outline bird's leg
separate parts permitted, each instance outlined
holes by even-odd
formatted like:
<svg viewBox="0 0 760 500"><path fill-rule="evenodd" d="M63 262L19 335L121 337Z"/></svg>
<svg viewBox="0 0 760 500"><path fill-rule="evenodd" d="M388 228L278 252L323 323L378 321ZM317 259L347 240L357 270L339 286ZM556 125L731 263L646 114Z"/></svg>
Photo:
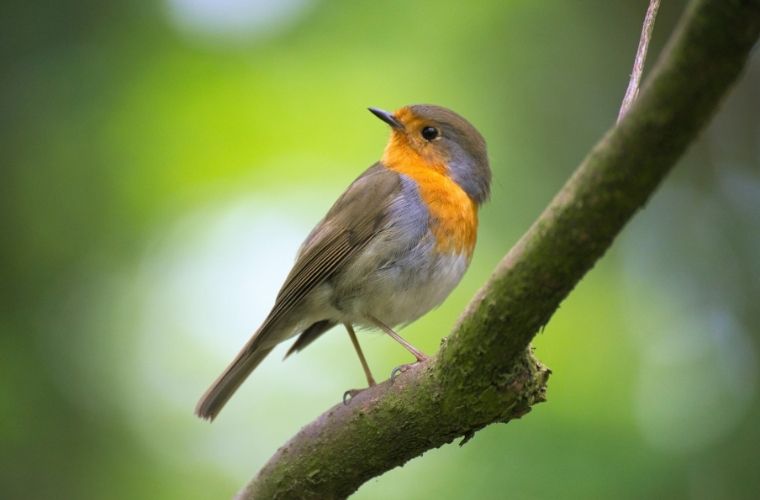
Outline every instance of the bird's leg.
<svg viewBox="0 0 760 500"><path fill-rule="evenodd" d="M428 356L417 349L400 336L392 329L373 316L368 316L369 320L399 343L413 355L414 355L418 363L428 359Z"/></svg>
<svg viewBox="0 0 760 500"><path fill-rule="evenodd" d="M417 349L399 335L392 329L376 318L368 315L368 319L378 328L382 330L403 346L406 349L416 358L416 362L423 362L429 357ZM351 325L346 322L345 326L356 349L368 380L370 386L375 385L375 383L359 345L358 341ZM354 389L345 392L343 398L344 404L348 404L352 398L363 391ZM391 376L392 383L398 374L407 370L412 365L402 365L393 369Z"/></svg>
<svg viewBox="0 0 760 500"><path fill-rule="evenodd" d="M399 335L392 329L376 318L372 316L368 316L369 320L399 343L413 355L415 356L417 362L421 362L427 359L429 357L417 349ZM412 365L402 365L393 369L390 378L392 383L399 374L407 370Z"/></svg>
<svg viewBox="0 0 760 500"><path fill-rule="evenodd" d="M356 351L367 379L368 386L371 387L377 384L375 381L359 343L353 327L350 323L343 323L348 333L352 343ZM366 389L352 389L346 391L343 396L343 403L347 405L354 397Z"/></svg>
<svg viewBox="0 0 760 500"><path fill-rule="evenodd" d="M367 379L368 386L373 387L376 383L372 374L362 350L359 343L353 327L350 323L345 323L344 325L347 331L358 356L366 377Z"/></svg>

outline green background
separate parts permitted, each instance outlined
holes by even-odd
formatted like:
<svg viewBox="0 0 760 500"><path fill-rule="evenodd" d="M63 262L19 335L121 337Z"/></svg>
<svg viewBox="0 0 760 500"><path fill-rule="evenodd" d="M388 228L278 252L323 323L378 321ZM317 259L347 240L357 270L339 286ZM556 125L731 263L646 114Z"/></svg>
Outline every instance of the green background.
<svg viewBox="0 0 760 500"><path fill-rule="evenodd" d="M479 242L470 272L443 306L404 330L407 339L431 353L496 263L533 221L597 139L613 123L626 86L646 1L486 2L168 0L164 2L37 2L6 0L0 20L0 460L1 498L229 498L291 435L364 379L345 332L337 328L301 354L280 362L287 345L272 353L211 426L191 415L196 400L263 319L303 237L355 175L379 158L389 131L365 107L394 108L420 102L447 105L473 121L487 139L494 173L492 201L482 210ZM538 356L553 369L547 401L521 420L483 429L466 446L447 445L363 485L355 498L753 498L760 489L758 350L760 321L760 56L756 50L747 72L718 115L647 206L564 303L535 343ZM379 334L361 336L370 363L381 378L410 358L398 345ZM651 60L659 54L685 3L664 2L655 30Z"/></svg>

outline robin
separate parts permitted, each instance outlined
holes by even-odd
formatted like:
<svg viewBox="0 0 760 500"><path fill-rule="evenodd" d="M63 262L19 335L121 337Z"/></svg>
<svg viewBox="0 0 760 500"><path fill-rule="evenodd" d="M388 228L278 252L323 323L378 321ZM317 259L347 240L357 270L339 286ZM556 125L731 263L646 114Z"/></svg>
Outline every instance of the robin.
<svg viewBox="0 0 760 500"><path fill-rule="evenodd" d="M381 160L362 173L347 189L307 237L269 315L238 355L201 398L195 410L199 417L212 420L247 377L280 342L299 335L285 356L301 350L334 326L344 324L371 387L375 382L357 339L354 327L379 329L401 344L420 362L428 357L397 334L393 327L409 324L440 304L460 281L471 260L476 240L479 207L489 196L491 175L484 138L469 122L449 109L431 105L410 105L391 113L373 107L368 110L391 127L391 135Z"/></svg>

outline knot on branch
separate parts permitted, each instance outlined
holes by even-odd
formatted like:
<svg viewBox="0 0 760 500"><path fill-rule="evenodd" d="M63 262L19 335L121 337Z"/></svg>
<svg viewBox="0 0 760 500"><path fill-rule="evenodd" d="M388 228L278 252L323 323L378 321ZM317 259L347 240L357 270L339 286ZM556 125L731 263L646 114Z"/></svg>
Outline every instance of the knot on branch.
<svg viewBox="0 0 760 500"><path fill-rule="evenodd" d="M513 419L519 418L528 413L535 404L545 402L548 380L552 371L533 355L533 348L529 347L523 356L519 357L511 367L510 371L503 374L497 382L497 387L510 393L516 395L516 399L508 409L501 421L505 423Z"/></svg>
<svg viewBox="0 0 760 500"><path fill-rule="evenodd" d="M480 429L493 422L499 422L506 423L513 419L517 419L530 412L533 406L545 401L548 381L551 371L533 355L531 346L509 366L509 370L495 374L490 380L491 390L484 391L481 395L473 394L479 400L477 405L487 407L491 410L473 421L470 427L464 432L460 447L469 441Z"/></svg>

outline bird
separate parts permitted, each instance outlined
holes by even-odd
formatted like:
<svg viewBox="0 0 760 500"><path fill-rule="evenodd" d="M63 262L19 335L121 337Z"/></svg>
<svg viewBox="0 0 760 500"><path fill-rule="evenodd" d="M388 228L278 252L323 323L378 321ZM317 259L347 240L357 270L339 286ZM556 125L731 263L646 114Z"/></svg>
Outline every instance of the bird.
<svg viewBox="0 0 760 500"><path fill-rule="evenodd" d="M305 239L268 315L239 353L199 400L194 412L203 419L213 420L247 377L278 344L297 336L285 357L302 350L334 326L343 324L357 353L369 386L376 384L357 338L355 328L380 330L398 342L420 362L428 357L402 338L394 329L409 324L441 304L460 281L471 261L477 237L479 207L490 197L491 173L485 139L470 122L450 109L435 105L417 104L405 106L393 112L371 107L369 111L390 127L390 136L380 161L372 165L354 180Z"/></svg>

